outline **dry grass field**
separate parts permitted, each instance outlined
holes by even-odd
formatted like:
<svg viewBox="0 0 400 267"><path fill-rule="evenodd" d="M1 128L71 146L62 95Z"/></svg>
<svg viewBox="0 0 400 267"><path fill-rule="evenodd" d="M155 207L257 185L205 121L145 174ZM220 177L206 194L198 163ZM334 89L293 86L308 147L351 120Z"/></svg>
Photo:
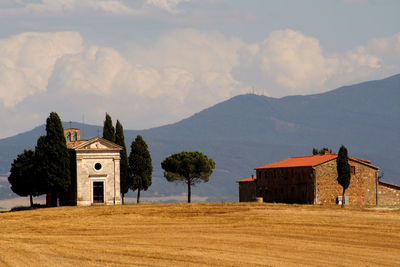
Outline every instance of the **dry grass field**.
<svg viewBox="0 0 400 267"><path fill-rule="evenodd" d="M349 207L342 209L335 207L246 203L204 203L200 204L148 204L116 206L70 207L52 208L27 211L0 213L0 265L19 266L173 266L400 266L400 211Z"/></svg>

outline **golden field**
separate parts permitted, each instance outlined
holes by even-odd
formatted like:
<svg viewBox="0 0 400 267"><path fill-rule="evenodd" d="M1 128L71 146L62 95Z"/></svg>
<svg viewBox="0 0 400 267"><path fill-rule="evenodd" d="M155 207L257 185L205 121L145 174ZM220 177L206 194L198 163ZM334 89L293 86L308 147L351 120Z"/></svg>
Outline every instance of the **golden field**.
<svg viewBox="0 0 400 267"><path fill-rule="evenodd" d="M202 203L198 204L148 204L117 206L67 207L0 213L0 265L17 266L212 266L400 266L400 210L347 207L343 209L335 206L328 207L318 206L251 203Z"/></svg>

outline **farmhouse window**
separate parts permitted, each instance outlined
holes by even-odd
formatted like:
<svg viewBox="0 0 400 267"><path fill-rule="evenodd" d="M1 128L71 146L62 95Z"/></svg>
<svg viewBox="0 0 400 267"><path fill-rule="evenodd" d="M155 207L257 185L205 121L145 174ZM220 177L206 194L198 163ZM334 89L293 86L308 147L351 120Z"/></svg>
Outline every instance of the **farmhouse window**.
<svg viewBox="0 0 400 267"><path fill-rule="evenodd" d="M354 175L355 175L356 171L356 170L355 166L351 166L351 174Z"/></svg>

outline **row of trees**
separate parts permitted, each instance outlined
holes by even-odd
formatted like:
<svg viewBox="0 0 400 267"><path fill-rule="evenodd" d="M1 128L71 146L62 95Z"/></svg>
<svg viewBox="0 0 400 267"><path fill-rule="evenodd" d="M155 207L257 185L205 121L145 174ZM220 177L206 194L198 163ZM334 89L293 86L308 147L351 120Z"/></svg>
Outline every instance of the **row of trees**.
<svg viewBox="0 0 400 267"><path fill-rule="evenodd" d="M140 193L143 189L145 191L152 185L152 173L153 169L151 157L148 147L142 136L138 135L135 140L131 144L131 150L128 159L123 128L122 124L117 120L115 130L113 126L111 117L106 113L103 130L103 138L115 143L119 145L124 149L120 151L120 190L123 204L125 195L131 188L132 192L137 190L137 203L140 203Z"/></svg>
<svg viewBox="0 0 400 267"><path fill-rule="evenodd" d="M12 191L21 196L29 196L31 206L33 206L33 196L38 196L50 192L56 199L56 205L59 206L59 197L60 193L67 191L71 183L70 166L69 152L68 151L61 121L57 113L52 112L46 121L46 135L39 137L34 151L32 150L26 150L21 154L19 154L12 164L9 179Z"/></svg>
<svg viewBox="0 0 400 267"><path fill-rule="evenodd" d="M124 148L121 152L120 177L121 185L120 183L122 202L124 204L124 196L130 189L137 192L137 203L140 203L140 193L143 189L145 191L152 185L152 169L153 171L151 156L146 143L139 134L131 144L131 150L128 158L127 154L122 124L118 120L114 130L111 117L106 113L103 130L103 138L113 142ZM170 182L178 182L185 183L188 188L188 202L191 203L191 187L202 181L207 182L215 167L215 162L200 152L181 152L167 157L160 165L164 170L164 177Z"/></svg>
<svg viewBox="0 0 400 267"><path fill-rule="evenodd" d="M59 205L60 194L67 191L71 183L70 160L63 129L62 123L57 113L52 112L46 121L46 135L38 137L35 150L26 150L17 156L11 167L9 179L12 191L21 196L29 196L31 206L33 206L33 197L49 193L56 199L55 205ZM123 148L120 152L120 191L123 204L125 195L130 190L137 191L137 203L140 203L140 191L145 191L151 186L153 169L151 157L147 144L139 134L131 144L131 150L128 158L123 128L118 119L114 129L111 117L106 113L103 130L103 138L119 145ZM188 202L191 202L191 187L202 181L208 182L216 163L201 152L182 152L168 156L161 164L166 179L170 182L181 182L186 184L188 188Z"/></svg>

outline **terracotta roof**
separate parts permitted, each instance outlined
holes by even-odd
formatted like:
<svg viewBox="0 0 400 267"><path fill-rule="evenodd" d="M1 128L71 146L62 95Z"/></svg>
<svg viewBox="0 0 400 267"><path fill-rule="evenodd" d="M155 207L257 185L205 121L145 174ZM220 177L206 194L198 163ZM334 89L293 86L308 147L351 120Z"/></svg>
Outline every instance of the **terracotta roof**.
<svg viewBox="0 0 400 267"><path fill-rule="evenodd" d="M88 140L87 140L67 141L67 148L70 149L78 150L83 148L83 147L91 144L98 141L104 144L110 148L106 150L116 150L120 150L124 149L120 146L112 142L101 137L95 137Z"/></svg>
<svg viewBox="0 0 400 267"><path fill-rule="evenodd" d="M256 180L256 176L253 176L251 177L237 181L238 183L243 182L251 182Z"/></svg>
<svg viewBox="0 0 400 267"><path fill-rule="evenodd" d="M293 167L303 167L319 165L320 164L331 160L336 158L338 154L328 154L322 155L318 154L318 155L295 157L290 158L280 161L262 166L255 168L258 169L276 168Z"/></svg>
<svg viewBox="0 0 400 267"><path fill-rule="evenodd" d="M325 154L321 155L321 154L309 156L295 157L290 158L280 161L262 166L256 168L256 170L259 169L277 168L294 167L312 167L326 162L337 158L337 154L335 153L328 153L330 154ZM355 161L368 166L375 169L379 169L378 167L370 164L371 162L366 160L352 157L349 157L349 160Z"/></svg>
<svg viewBox="0 0 400 267"><path fill-rule="evenodd" d="M70 149L74 148L79 145L85 142L87 142L87 140L78 140L76 141L67 141L67 148Z"/></svg>

